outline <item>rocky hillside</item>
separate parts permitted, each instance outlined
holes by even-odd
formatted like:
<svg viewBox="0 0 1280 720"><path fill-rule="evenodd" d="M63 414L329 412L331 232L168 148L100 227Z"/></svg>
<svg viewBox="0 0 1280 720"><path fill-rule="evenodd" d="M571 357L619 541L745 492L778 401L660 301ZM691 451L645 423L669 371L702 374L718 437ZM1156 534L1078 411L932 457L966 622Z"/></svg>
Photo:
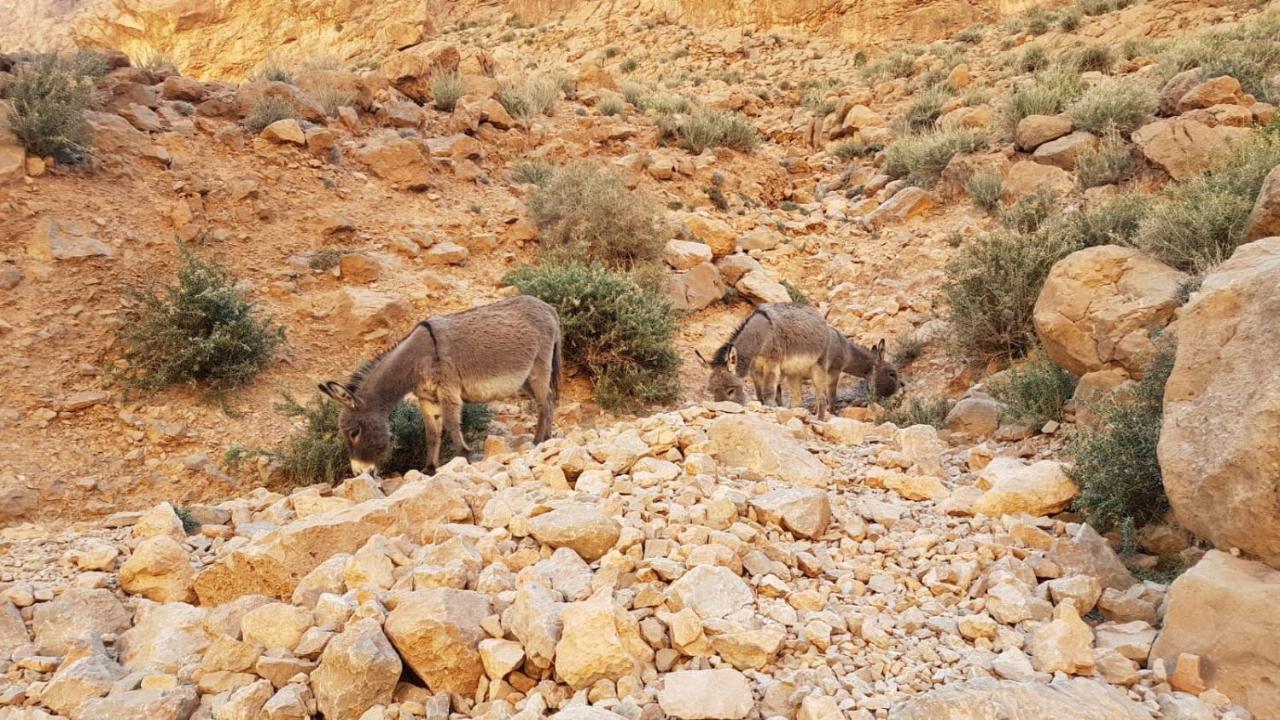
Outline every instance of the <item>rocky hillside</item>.
<svg viewBox="0 0 1280 720"><path fill-rule="evenodd" d="M1274 326L1280 272L1280 8L1270 4L1087 0L1047 7L955 3L499 2L263 5L0 1L18 20L0 30L0 350L0 720L128 718L699 720L1277 718L1280 397ZM317 381L344 377L420 320L522 292L555 303L565 324L566 379L551 441L532 445L533 417L518 398L467 409L472 451L424 477L420 412L408 403L392 412L395 470L351 478L335 405L314 394ZM756 304L811 303L834 328L866 347L884 339L906 389L877 399L848 377L833 415L709 400L704 362ZM59 56L23 51L78 45Z"/></svg>

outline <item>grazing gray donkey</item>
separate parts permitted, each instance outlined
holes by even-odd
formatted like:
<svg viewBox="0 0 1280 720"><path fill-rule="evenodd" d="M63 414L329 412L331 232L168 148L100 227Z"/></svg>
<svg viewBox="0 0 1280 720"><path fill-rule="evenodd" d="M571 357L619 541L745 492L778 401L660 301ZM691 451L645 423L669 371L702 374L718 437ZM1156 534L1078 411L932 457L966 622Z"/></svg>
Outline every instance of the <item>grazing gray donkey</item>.
<svg viewBox="0 0 1280 720"><path fill-rule="evenodd" d="M738 326L727 342L718 349L709 365L712 369L708 387L716 400L745 400L745 386L742 379L750 372L758 399L768 406L780 401L780 382L785 377L789 386L789 406L800 403L803 380L810 379L815 387L815 414L820 420L826 415L828 378L823 360L827 355L828 325L812 306L794 303L770 303L761 305Z"/></svg>
<svg viewBox="0 0 1280 720"><path fill-rule="evenodd" d="M827 353L823 361L828 373L828 393L830 406L834 408L840 375L844 373L866 379L875 397L886 398L897 392L901 387L897 369L885 356L885 342L882 338L876 345L869 349L856 344L834 328L829 328L830 333Z"/></svg>
<svg viewBox="0 0 1280 720"><path fill-rule="evenodd" d="M339 420L340 431L348 449L353 474L373 470L391 448L389 413L395 405L411 391L417 399L425 423L429 473L438 466L442 431L448 431L454 447L461 452L469 451L462 434L461 411L465 402L485 402L518 394L522 389L532 397L539 410L534 442L547 440L560 390L561 354L561 333L558 315L551 306L532 296L520 296L456 313L422 320L401 342L357 370L346 384L330 381L318 385L322 392L343 406Z"/></svg>

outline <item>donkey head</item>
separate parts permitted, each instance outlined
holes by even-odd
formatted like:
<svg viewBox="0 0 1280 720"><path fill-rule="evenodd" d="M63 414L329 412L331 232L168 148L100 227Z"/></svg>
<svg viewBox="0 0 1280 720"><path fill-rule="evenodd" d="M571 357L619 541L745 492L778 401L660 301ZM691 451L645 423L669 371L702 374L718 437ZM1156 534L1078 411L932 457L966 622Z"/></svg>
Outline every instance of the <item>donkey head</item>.
<svg viewBox="0 0 1280 720"><path fill-rule="evenodd" d="M339 418L339 431L347 448L353 474L357 475L374 470L379 462L385 458L391 448L391 434L387 413L366 408L351 387L335 381L328 381L317 386L321 392L342 406Z"/></svg>
<svg viewBox="0 0 1280 720"><path fill-rule="evenodd" d="M902 386L899 378L897 369L885 353L885 342L883 338L872 348L873 366L871 373L868 377L868 381L877 397L889 397L896 393Z"/></svg>
<svg viewBox="0 0 1280 720"><path fill-rule="evenodd" d="M715 401L731 401L741 404L745 404L747 399L747 392L745 382L731 370L737 365L737 356L736 349L730 348L722 363L707 360L699 352L695 352L699 359L710 369L707 390Z"/></svg>

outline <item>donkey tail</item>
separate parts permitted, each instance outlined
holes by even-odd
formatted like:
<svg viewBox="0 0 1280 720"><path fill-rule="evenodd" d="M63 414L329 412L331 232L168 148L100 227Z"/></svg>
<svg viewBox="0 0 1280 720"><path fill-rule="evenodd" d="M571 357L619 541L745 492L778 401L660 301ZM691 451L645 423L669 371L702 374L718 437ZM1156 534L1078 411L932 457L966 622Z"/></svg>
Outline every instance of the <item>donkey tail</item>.
<svg viewBox="0 0 1280 720"><path fill-rule="evenodd" d="M561 386L562 364L562 346L563 340L561 334L557 330L557 335L553 347L553 351L549 383L551 392L552 404L558 404L560 395Z"/></svg>

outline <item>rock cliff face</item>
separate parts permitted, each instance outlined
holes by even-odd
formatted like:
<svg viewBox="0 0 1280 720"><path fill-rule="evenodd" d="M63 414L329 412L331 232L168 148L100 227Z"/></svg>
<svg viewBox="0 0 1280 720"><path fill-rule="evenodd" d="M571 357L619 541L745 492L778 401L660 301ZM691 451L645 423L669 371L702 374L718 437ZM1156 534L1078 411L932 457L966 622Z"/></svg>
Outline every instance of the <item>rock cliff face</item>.
<svg viewBox="0 0 1280 720"><path fill-rule="evenodd" d="M136 58L161 57L176 64L185 74L211 79L241 79L271 55L302 58L336 56L343 61L376 62L388 53L432 36L443 27L466 20L484 24L504 22L512 16L527 24L563 19L567 27L590 25L620 26L619 18L655 18L669 22L728 31L722 43L730 50L741 32L795 31L874 49L938 39L977 21L991 21L1028 3L993 0L942 0L920 4L901 0L656 0L506 0L495 4L473 0L389 0L377 3L334 0L0 0L0 14L19 18L13 26L0 28L0 48L48 49L74 43L119 48ZM620 41L625 41L625 27L618 27Z"/></svg>

